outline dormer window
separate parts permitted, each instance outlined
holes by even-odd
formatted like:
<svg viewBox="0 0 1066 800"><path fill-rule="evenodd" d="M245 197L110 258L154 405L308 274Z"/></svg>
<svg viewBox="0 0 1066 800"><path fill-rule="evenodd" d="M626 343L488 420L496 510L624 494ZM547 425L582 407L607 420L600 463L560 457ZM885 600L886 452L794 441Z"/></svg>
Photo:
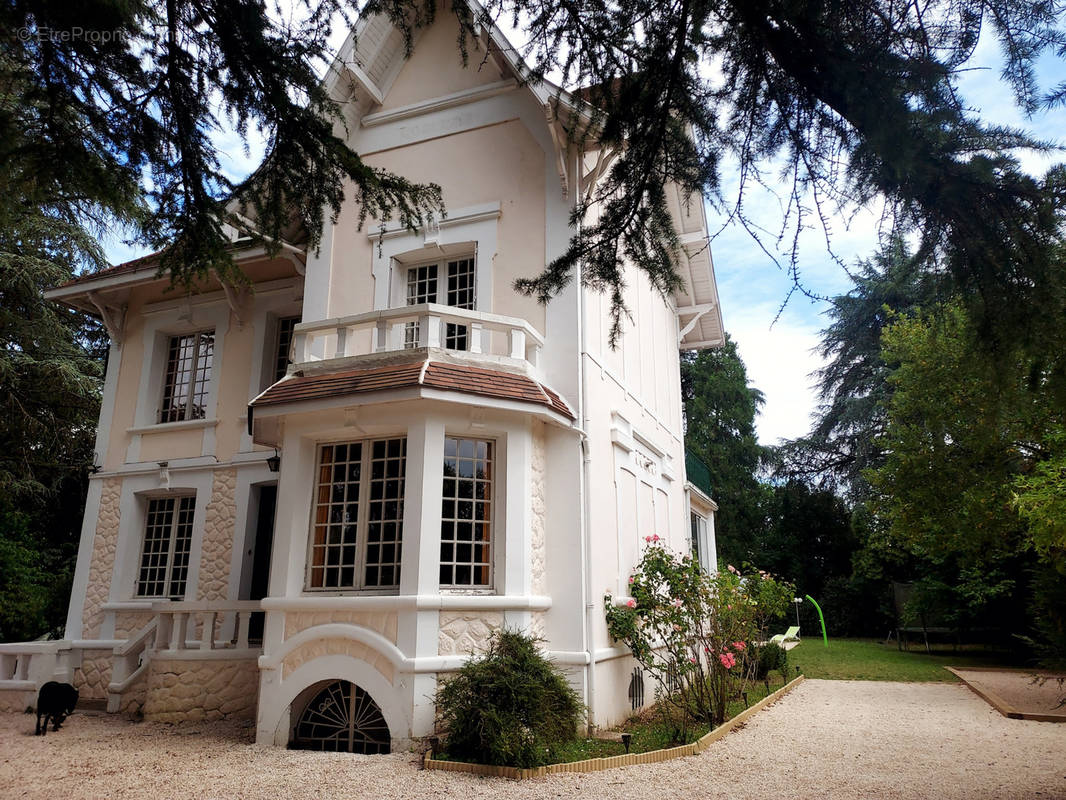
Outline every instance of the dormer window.
<svg viewBox="0 0 1066 800"><path fill-rule="evenodd" d="M473 256L435 263L413 266L407 269L407 286L406 301L408 306L426 303L435 303L463 309L473 310L476 304L475 266ZM468 350L468 326L447 322L443 346L449 349ZM405 332L405 348L417 347L420 338L418 323L408 323Z"/></svg>

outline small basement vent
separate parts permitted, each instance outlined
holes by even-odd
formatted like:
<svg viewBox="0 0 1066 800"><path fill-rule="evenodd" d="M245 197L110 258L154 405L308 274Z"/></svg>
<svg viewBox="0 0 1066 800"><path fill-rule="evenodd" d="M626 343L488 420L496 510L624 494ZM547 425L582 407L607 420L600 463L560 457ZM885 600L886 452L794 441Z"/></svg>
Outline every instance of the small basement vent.
<svg viewBox="0 0 1066 800"><path fill-rule="evenodd" d="M644 699L645 691L643 673L640 668L634 667L628 691L628 695L633 711L641 708L644 704Z"/></svg>

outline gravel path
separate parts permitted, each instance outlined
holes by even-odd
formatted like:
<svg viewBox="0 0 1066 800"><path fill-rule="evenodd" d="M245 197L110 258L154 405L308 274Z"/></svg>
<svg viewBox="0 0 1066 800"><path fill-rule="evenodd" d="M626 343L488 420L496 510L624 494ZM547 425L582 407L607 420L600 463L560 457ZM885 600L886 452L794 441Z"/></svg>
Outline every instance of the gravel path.
<svg viewBox="0 0 1066 800"><path fill-rule="evenodd" d="M294 798L539 798L758 798L981 798L1066 798L1066 725L1005 719L962 685L811 680L697 757L583 775L562 775L521 782L418 770L411 754L376 757L292 752L249 744L250 731L222 726L174 727L152 723L133 724L111 717L75 714L58 733L34 738L32 716L0 713L0 797L75 800L86 798L196 798L263 798L267 800Z"/></svg>

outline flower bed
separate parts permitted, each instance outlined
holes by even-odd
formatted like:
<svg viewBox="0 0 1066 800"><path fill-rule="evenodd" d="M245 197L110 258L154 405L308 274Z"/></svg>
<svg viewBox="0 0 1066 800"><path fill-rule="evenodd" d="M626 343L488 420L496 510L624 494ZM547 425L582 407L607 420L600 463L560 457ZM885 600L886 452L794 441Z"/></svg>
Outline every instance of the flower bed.
<svg viewBox="0 0 1066 800"><path fill-rule="evenodd" d="M691 743L642 753L633 753L558 763L527 769L513 767L485 765L434 758L432 752L427 753L424 762L425 769L462 772L488 776L524 779L562 773L594 772L610 768L654 763L697 754L791 690L805 679L800 675L792 681Z"/></svg>

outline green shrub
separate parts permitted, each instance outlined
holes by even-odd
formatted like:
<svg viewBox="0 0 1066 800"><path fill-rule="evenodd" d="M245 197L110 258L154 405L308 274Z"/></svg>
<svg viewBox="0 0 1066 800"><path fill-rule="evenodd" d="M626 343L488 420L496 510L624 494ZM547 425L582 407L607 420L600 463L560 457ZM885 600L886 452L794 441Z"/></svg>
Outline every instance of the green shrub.
<svg viewBox="0 0 1066 800"><path fill-rule="evenodd" d="M488 764L527 768L550 763L554 748L574 739L583 715L583 706L577 694L562 675L539 651L537 639L513 630L501 630L494 634L484 655L470 660L438 690L436 697L438 724L444 737L444 746L450 758Z"/></svg>
<svg viewBox="0 0 1066 800"><path fill-rule="evenodd" d="M765 680L770 672L776 670L780 672L783 677L787 679L788 659L788 652L784 647L772 642L768 642L756 647L757 657L755 676L757 680Z"/></svg>

